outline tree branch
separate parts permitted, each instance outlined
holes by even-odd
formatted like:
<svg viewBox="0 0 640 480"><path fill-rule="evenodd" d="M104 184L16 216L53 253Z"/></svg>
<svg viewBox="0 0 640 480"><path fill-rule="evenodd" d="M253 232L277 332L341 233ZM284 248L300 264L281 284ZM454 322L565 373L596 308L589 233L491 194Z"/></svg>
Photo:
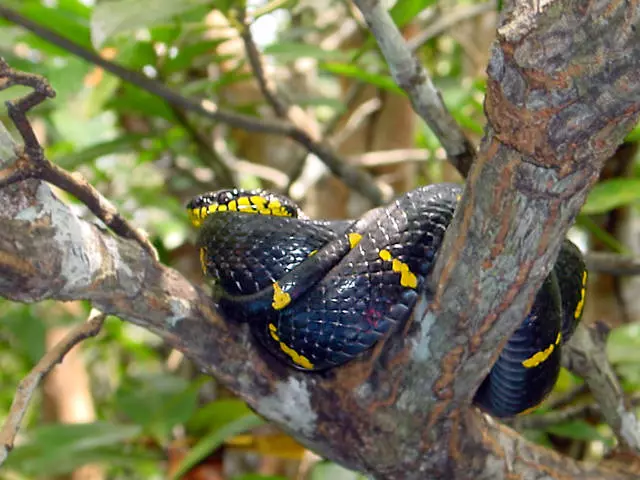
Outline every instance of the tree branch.
<svg viewBox="0 0 640 480"><path fill-rule="evenodd" d="M640 109L640 76L636 59L640 57L640 8L627 2L586 4L581 0L549 1L539 14L524 5L506 14L492 53L486 107L489 124L460 205L440 251L433 280L439 282L420 299L406 326L348 365L318 375L294 371L262 352L249 334L247 326L224 321L205 292L187 282L178 272L158 264L136 242L111 236L76 217L54 197L47 186L34 181L20 182L0 191L0 295L18 301L88 299L105 313L115 314L152 331L195 361L205 373L216 376L260 413L321 455L379 479L468 478L526 478L637 479L637 473L628 465L586 465L534 445L471 407L473 394L495 360L500 347L524 317L558 253L561 242L605 160L636 123Z"/></svg>
<svg viewBox="0 0 640 480"><path fill-rule="evenodd" d="M489 2L469 5L460 5L451 11L440 17L435 21L412 38L407 43L409 48L413 53L431 39L443 33L459 23L477 16L496 10L496 1L487 1Z"/></svg>
<svg viewBox="0 0 640 480"><path fill-rule="evenodd" d="M101 67L115 76L148 92L183 110L193 112L216 121L223 122L233 127L249 131L275 134L288 137L304 146L307 150L319 157L327 166L332 173L345 182L345 184L367 198L375 205L381 205L389 199L366 171L355 168L342 160L331 147L317 141L305 131L286 121L265 120L220 109L214 102L206 99L198 101L187 98L174 91L162 84L139 73L125 68L101 57L97 54L58 34L24 17L10 8L0 5L0 17L17 24L46 40L85 60Z"/></svg>
<svg viewBox="0 0 640 480"><path fill-rule="evenodd" d="M54 97L55 93L46 80L41 77L18 72L10 68L2 58L0 58L0 91L15 85L29 86L34 90L18 100L6 102L9 115L24 141L24 153L19 156L11 172L0 171L0 188L30 178L38 178L57 186L78 198L101 220L118 235L135 240L148 252L155 256L155 249L147 239L118 213L113 205L79 175L73 175L49 161L45 156L25 113L48 98Z"/></svg>
<svg viewBox="0 0 640 480"><path fill-rule="evenodd" d="M206 292L190 283L176 271L157 263L136 242L113 236L78 218L54 196L45 184L29 180L0 191L0 203L6 206L0 213L0 295L11 300L30 303L50 298L59 300L86 299L106 314L111 314L150 330L194 361L204 373L215 376L259 413L323 456L381 479L426 478L419 467L423 465L447 478L508 478L498 472L518 471L525 476L538 471L540 462L549 463L557 474L574 475L578 478L634 479L634 474L613 471L604 466L586 466L529 443L510 430L500 426L473 409L461 409L444 428L428 425L428 418L432 395L428 389L416 387L428 380L429 366L441 362L423 348L425 338L418 332L393 337L373 351L345 367L326 374L309 374L291 370L261 351L254 342L246 326L224 321ZM426 304L422 303L413 319L416 324ZM451 442L451 433L462 443Z"/></svg>
<svg viewBox="0 0 640 480"><path fill-rule="evenodd" d="M561 410L553 411L544 414L519 417L510 422L510 425L519 430L526 429L544 429L573 420L589 417L603 418L601 407L596 402L576 405L570 406ZM634 408L640 406L640 395L634 395L624 401Z"/></svg>
<svg viewBox="0 0 640 480"><path fill-rule="evenodd" d="M580 328L576 330L572 339L563 349L563 366L584 379L601 410L602 416L614 432L623 447L628 450L640 452L640 423L633 412L632 406L625 402L623 390L612 367L607 358L606 347L606 338L607 332L597 324L590 328Z"/></svg>
<svg viewBox="0 0 640 480"><path fill-rule="evenodd" d="M556 259L561 243L606 160L636 123L640 109L640 78L636 60L640 54L640 34L635 26L640 19L639 8L614 3L594 4L568 0L548 3L539 15L523 4L505 16L492 52L485 108L489 124L476 161L467 181L466 189L439 255L433 278L439 279L432 311L427 311L421 319L422 326L439 325L424 332L431 340L423 347L443 358L430 386L437 399L429 419L429 425L446 425L459 407L469 401L467 390L478 386L496 359L496 345L503 345L530 309L536 293ZM596 50L604 56L593 56Z"/></svg>
<svg viewBox="0 0 640 480"><path fill-rule="evenodd" d="M87 338L95 336L99 333L107 315L93 310L87 322L79 325L67 335L64 339L45 355L24 379L18 385L17 392L4 425L0 431L0 467L4 463L9 453L13 448L15 439L19 431L21 423L33 395L43 378L53 369L56 364L60 363L69 351L75 346Z"/></svg>
<svg viewBox="0 0 640 480"><path fill-rule="evenodd" d="M353 0L363 15L366 22L377 41L395 81L407 94L415 110L434 133L447 153L450 162L456 167L463 177L467 177L475 156L475 148L466 137L443 103L440 93L435 87L428 73L409 48L385 7L380 0Z"/></svg>
<svg viewBox="0 0 640 480"><path fill-rule="evenodd" d="M640 258L634 256L617 254L608 252L592 251L585 256L585 261L588 269L593 272L603 273L618 276L629 276L640 275Z"/></svg>

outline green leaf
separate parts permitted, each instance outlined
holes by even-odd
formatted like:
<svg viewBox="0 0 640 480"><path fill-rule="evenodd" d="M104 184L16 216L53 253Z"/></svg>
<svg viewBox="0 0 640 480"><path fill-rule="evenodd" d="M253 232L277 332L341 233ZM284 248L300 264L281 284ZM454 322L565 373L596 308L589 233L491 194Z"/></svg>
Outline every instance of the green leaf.
<svg viewBox="0 0 640 480"><path fill-rule="evenodd" d="M17 343L11 346L17 352L25 353L32 365L34 365L41 359L45 352L45 341L47 329L46 325L42 318L36 314L30 306L15 304L14 308L4 314L1 322L2 326L8 330Z"/></svg>
<svg viewBox="0 0 640 480"><path fill-rule="evenodd" d="M116 93L122 81L117 77L110 75L105 75L99 83L94 88L90 89L89 94L85 100L84 109L84 116L87 118L91 118L96 116L103 112L105 106Z"/></svg>
<svg viewBox="0 0 640 480"><path fill-rule="evenodd" d="M311 480L358 480L366 478L356 472L347 469L337 464L326 461L317 464L314 468L310 476Z"/></svg>
<svg viewBox="0 0 640 480"><path fill-rule="evenodd" d="M601 182L595 185L588 197L582 209L582 214L601 214L616 208L621 207L640 200L640 179L632 178L618 178Z"/></svg>
<svg viewBox="0 0 640 480"><path fill-rule="evenodd" d="M117 110L120 114L125 113L137 113L151 117L158 117L163 118L170 122L174 122L175 118L170 108L164 100L148 92L130 84L122 84L118 96L111 99L105 108Z"/></svg>
<svg viewBox="0 0 640 480"><path fill-rule="evenodd" d="M236 476L231 480L288 480L287 477L280 476L276 475L271 475L249 474L243 474L245 475Z"/></svg>
<svg viewBox="0 0 640 480"><path fill-rule="evenodd" d="M436 3L436 0L398 0L394 6L391 9L389 13L398 27L402 27L411 21L415 16L428 7Z"/></svg>
<svg viewBox="0 0 640 480"><path fill-rule="evenodd" d="M624 325L614 329L610 333L607 340L607 354L610 362L614 364L625 363L637 364L640 372L640 323L631 323L633 324Z"/></svg>
<svg viewBox="0 0 640 480"><path fill-rule="evenodd" d="M234 57L231 55L215 55L216 48L222 43L222 40L206 40L193 44L180 46L175 57L167 59L165 65L161 68L164 75L189 68L195 64L195 60L199 57L206 57L206 60L211 63L221 63L222 61Z"/></svg>
<svg viewBox="0 0 640 480"><path fill-rule="evenodd" d="M84 424L61 424L42 426L27 432L27 442L13 450L7 461L6 467L31 475L55 475L70 472L82 465L92 462L125 463L131 464L133 460L130 449L126 449L126 443L140 436L141 428L137 426L99 422ZM152 458L146 455L147 459Z"/></svg>
<svg viewBox="0 0 640 480"><path fill-rule="evenodd" d="M230 422L251 414L251 411L244 401L237 399L223 399L208 403L199 409L190 419L187 425L188 429L198 431L206 431L218 429Z"/></svg>
<svg viewBox="0 0 640 480"><path fill-rule="evenodd" d="M288 42L279 42L271 44L264 49L264 54L271 55L283 62L296 60L303 57L307 57L319 60L348 61L352 56L354 52L347 50L326 50L314 45L306 43Z"/></svg>
<svg viewBox="0 0 640 480"><path fill-rule="evenodd" d="M136 150L141 142L147 136L135 134L127 134L112 140L106 141L75 152L70 154L54 155L51 157L54 162L69 170L73 170L77 168L81 165L88 164L100 157L117 153L132 152Z"/></svg>
<svg viewBox="0 0 640 480"><path fill-rule="evenodd" d="M227 439L245 432L251 429L264 424L265 421L253 413L243 416L228 423L221 428L212 431L197 443L183 460L177 469L172 478L177 480L191 468L217 449Z"/></svg>
<svg viewBox="0 0 640 480"><path fill-rule="evenodd" d="M125 414L129 419L142 427L160 441L166 440L175 425L186 422L195 410L197 402L197 393L203 380L189 384L186 380L176 377L161 374L154 376L150 376L136 381L132 381L122 387L116 394L116 404L118 409Z"/></svg>
<svg viewBox="0 0 640 480"><path fill-rule="evenodd" d="M354 78L376 86L385 90L391 91L395 93L404 94L404 92L400 89L389 75L385 75L368 72L354 65L339 63L323 63L320 67L322 70L341 76L349 78Z"/></svg>
<svg viewBox="0 0 640 480"><path fill-rule="evenodd" d="M597 428L583 421L576 420L553 426L546 429L547 432L550 433L567 438L578 440L595 441L601 441L607 444L611 444L611 440L599 432Z"/></svg>
<svg viewBox="0 0 640 480"><path fill-rule="evenodd" d="M632 143L640 141L640 123L634 127L634 128L625 138L625 142L628 142Z"/></svg>
<svg viewBox="0 0 640 480"><path fill-rule="evenodd" d="M209 0L183 0L179 1L171 0L113 0L106 2L101 2L94 8L91 20L91 41L96 48L100 47L109 39L115 35L129 32L139 28L155 26L169 21L174 17L209 3Z"/></svg>
<svg viewBox="0 0 640 480"><path fill-rule="evenodd" d="M596 239L608 248L614 252L622 254L632 254L627 247L626 247L614 236L604 229L588 215L579 214L576 221L576 225L584 229Z"/></svg>
<svg viewBox="0 0 640 480"><path fill-rule="evenodd" d="M18 10L21 14L42 26L52 30L68 39L80 44L83 47L91 49L90 35L86 7L82 8L75 5L71 5L71 2L56 2L55 5L47 6L42 2L24 1ZM30 34L28 43L31 47L50 52L63 56L69 56L69 52L62 48L53 45Z"/></svg>

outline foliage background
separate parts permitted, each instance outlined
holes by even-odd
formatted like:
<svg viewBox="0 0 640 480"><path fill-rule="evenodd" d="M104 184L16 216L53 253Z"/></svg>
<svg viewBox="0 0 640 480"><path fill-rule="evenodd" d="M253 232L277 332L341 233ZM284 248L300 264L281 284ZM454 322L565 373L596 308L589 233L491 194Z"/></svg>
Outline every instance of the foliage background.
<svg viewBox="0 0 640 480"><path fill-rule="evenodd" d="M32 117L50 159L68 170L79 172L117 206L119 211L149 234L163 261L200 282L192 232L182 206L195 193L234 184L245 188L266 187L297 195L307 211L321 217L342 217L360 213L371 205L326 175L326 170L289 139L241 131L181 112L155 96L113 76L9 22L0 20L0 54L15 68L44 75L56 90L57 98L44 104ZM166 478L185 459L202 462L187 478L358 478L355 474L318 459L263 422L242 403L142 329L110 317L100 337L86 343L77 355L67 359L31 408L20 440L0 478L20 479L85 474L95 478ZM276 82L281 98L301 108L307 127L318 130L353 162L365 153L393 150L410 161L371 170L379 179L399 191L432 182L461 180L448 164L435 136L414 116L400 90L394 84L372 38L365 32L350 3L338 0L276 0L250 3L246 6L253 17L252 33L262 52L268 77ZM121 65L160 81L186 97L206 98L227 109L268 119L275 117L253 79L239 35L241 2L226 0L117 0L96 2L73 0L2 0L2 4ZM399 0L389 7L409 40L431 31L436 32L417 49L454 117L476 142L482 136L484 71L498 13L497 5L475 1ZM585 249L632 253L638 250L637 201L640 197L640 174L636 144L640 136L638 127L610 164L603 181L594 189L572 233ZM82 303L22 305L0 300L0 422L7 414L16 386L59 334L88 315L90 306ZM586 321L602 321L610 325L609 356L623 380L626 393L637 398L640 388L640 326L638 322L637 281L600 275L591 279ZM613 445L612 433L591 414L563 423L525 431L529 438L579 458L597 458ZM564 371L553 395L536 415L544 416L551 408L590 402L589 395L579 389L580 381ZM90 215L77 200L59 192L82 215ZM2 101L24 93L17 88L0 93ZM359 106L377 101L368 115ZM357 128L350 131L348 120L360 118Z"/></svg>

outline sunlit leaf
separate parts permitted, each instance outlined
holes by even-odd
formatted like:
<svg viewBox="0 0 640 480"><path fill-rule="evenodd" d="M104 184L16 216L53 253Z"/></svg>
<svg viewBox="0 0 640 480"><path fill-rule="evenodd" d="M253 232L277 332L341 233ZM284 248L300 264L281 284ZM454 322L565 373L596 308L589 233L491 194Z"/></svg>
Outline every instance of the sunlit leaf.
<svg viewBox="0 0 640 480"><path fill-rule="evenodd" d="M53 475L67 473L87 463L102 462L110 464L130 465L141 459L152 460L158 456L126 448L126 442L133 440L142 432L138 426L99 422L84 424L59 424L42 426L29 431L27 441L13 450L7 461L6 467L31 475Z"/></svg>
<svg viewBox="0 0 640 480"><path fill-rule="evenodd" d="M311 475L311 480L362 480L366 478L356 472L347 469L334 463L325 461L317 464L313 469Z"/></svg>
<svg viewBox="0 0 640 480"><path fill-rule="evenodd" d="M638 322L618 327L611 331L607 339L607 354L610 361L615 364L620 363L630 363L637 364L639 372L640 370L640 325Z"/></svg>
<svg viewBox="0 0 640 480"><path fill-rule="evenodd" d="M385 90L388 90L397 93L404 94L404 92L400 89L389 75L385 75L368 72L354 65L339 63L323 63L320 67L321 69L334 74L348 78L354 78L376 86Z"/></svg>
<svg viewBox="0 0 640 480"><path fill-rule="evenodd" d="M392 8L391 7L390 14L394 21L400 28L415 18L415 16L428 7L436 3L436 0L398 0Z"/></svg>
<svg viewBox="0 0 640 480"><path fill-rule="evenodd" d="M582 214L600 214L632 203L640 200L640 179L634 178L615 178L617 179L606 180L595 185L588 197L582 209Z"/></svg>
<svg viewBox="0 0 640 480"><path fill-rule="evenodd" d="M264 420L254 414L249 414L243 416L228 423L219 429L211 431L208 435L204 436L191 450L183 460L172 478L176 480L178 479L191 468L213 452L227 439L256 427L265 424Z"/></svg>
<svg viewBox="0 0 640 480"><path fill-rule="evenodd" d="M160 440L165 439L175 425L185 422L195 412L199 382L189 384L186 380L177 377L164 375L157 375L143 378L137 381L130 381L119 390L116 396L116 407L133 422L141 426Z"/></svg>
<svg viewBox="0 0 640 480"><path fill-rule="evenodd" d="M295 60L306 57L318 60L322 60L345 61L349 59L353 53L347 50L325 50L320 47L306 43L284 42L278 42L267 46L264 50L264 54L271 55L284 62Z"/></svg>
<svg viewBox="0 0 640 480"><path fill-rule="evenodd" d="M612 441L597 430L597 428L583 421L577 420L553 426L547 428L546 431L553 434L563 437L577 440L596 441L601 441L608 444Z"/></svg>
<svg viewBox="0 0 640 480"><path fill-rule="evenodd" d="M113 0L106 2L101 2L94 8L91 20L91 41L96 48L101 47L108 39L117 34L129 32L138 28L154 26L169 21L174 17L189 11L197 7L208 4L210 0L149 0L142 2L138 0Z"/></svg>

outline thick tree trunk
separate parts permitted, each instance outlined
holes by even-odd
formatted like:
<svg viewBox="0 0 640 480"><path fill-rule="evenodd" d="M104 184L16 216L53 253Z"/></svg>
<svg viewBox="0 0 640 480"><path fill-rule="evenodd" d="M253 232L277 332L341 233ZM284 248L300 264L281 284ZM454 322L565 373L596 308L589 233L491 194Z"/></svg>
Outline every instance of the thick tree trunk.
<svg viewBox="0 0 640 480"><path fill-rule="evenodd" d="M43 183L28 181L0 190L0 295L18 301L89 299L98 309L147 328L194 360L207 373L217 377L261 414L322 455L380 479L639 478L632 466L584 465L533 445L470 407L473 394L493 363L501 345L519 324L556 257L561 242L604 162L637 121L640 110L640 40L638 3L564 0L541 3L539 14L526 6L507 12L490 60L486 106L488 128L458 211L447 234L433 278L435 297L421 299L406 327L353 363L325 374L310 374L291 370L257 350L245 326L225 322L205 293L173 270L158 264L134 242L116 238L75 216Z"/></svg>

